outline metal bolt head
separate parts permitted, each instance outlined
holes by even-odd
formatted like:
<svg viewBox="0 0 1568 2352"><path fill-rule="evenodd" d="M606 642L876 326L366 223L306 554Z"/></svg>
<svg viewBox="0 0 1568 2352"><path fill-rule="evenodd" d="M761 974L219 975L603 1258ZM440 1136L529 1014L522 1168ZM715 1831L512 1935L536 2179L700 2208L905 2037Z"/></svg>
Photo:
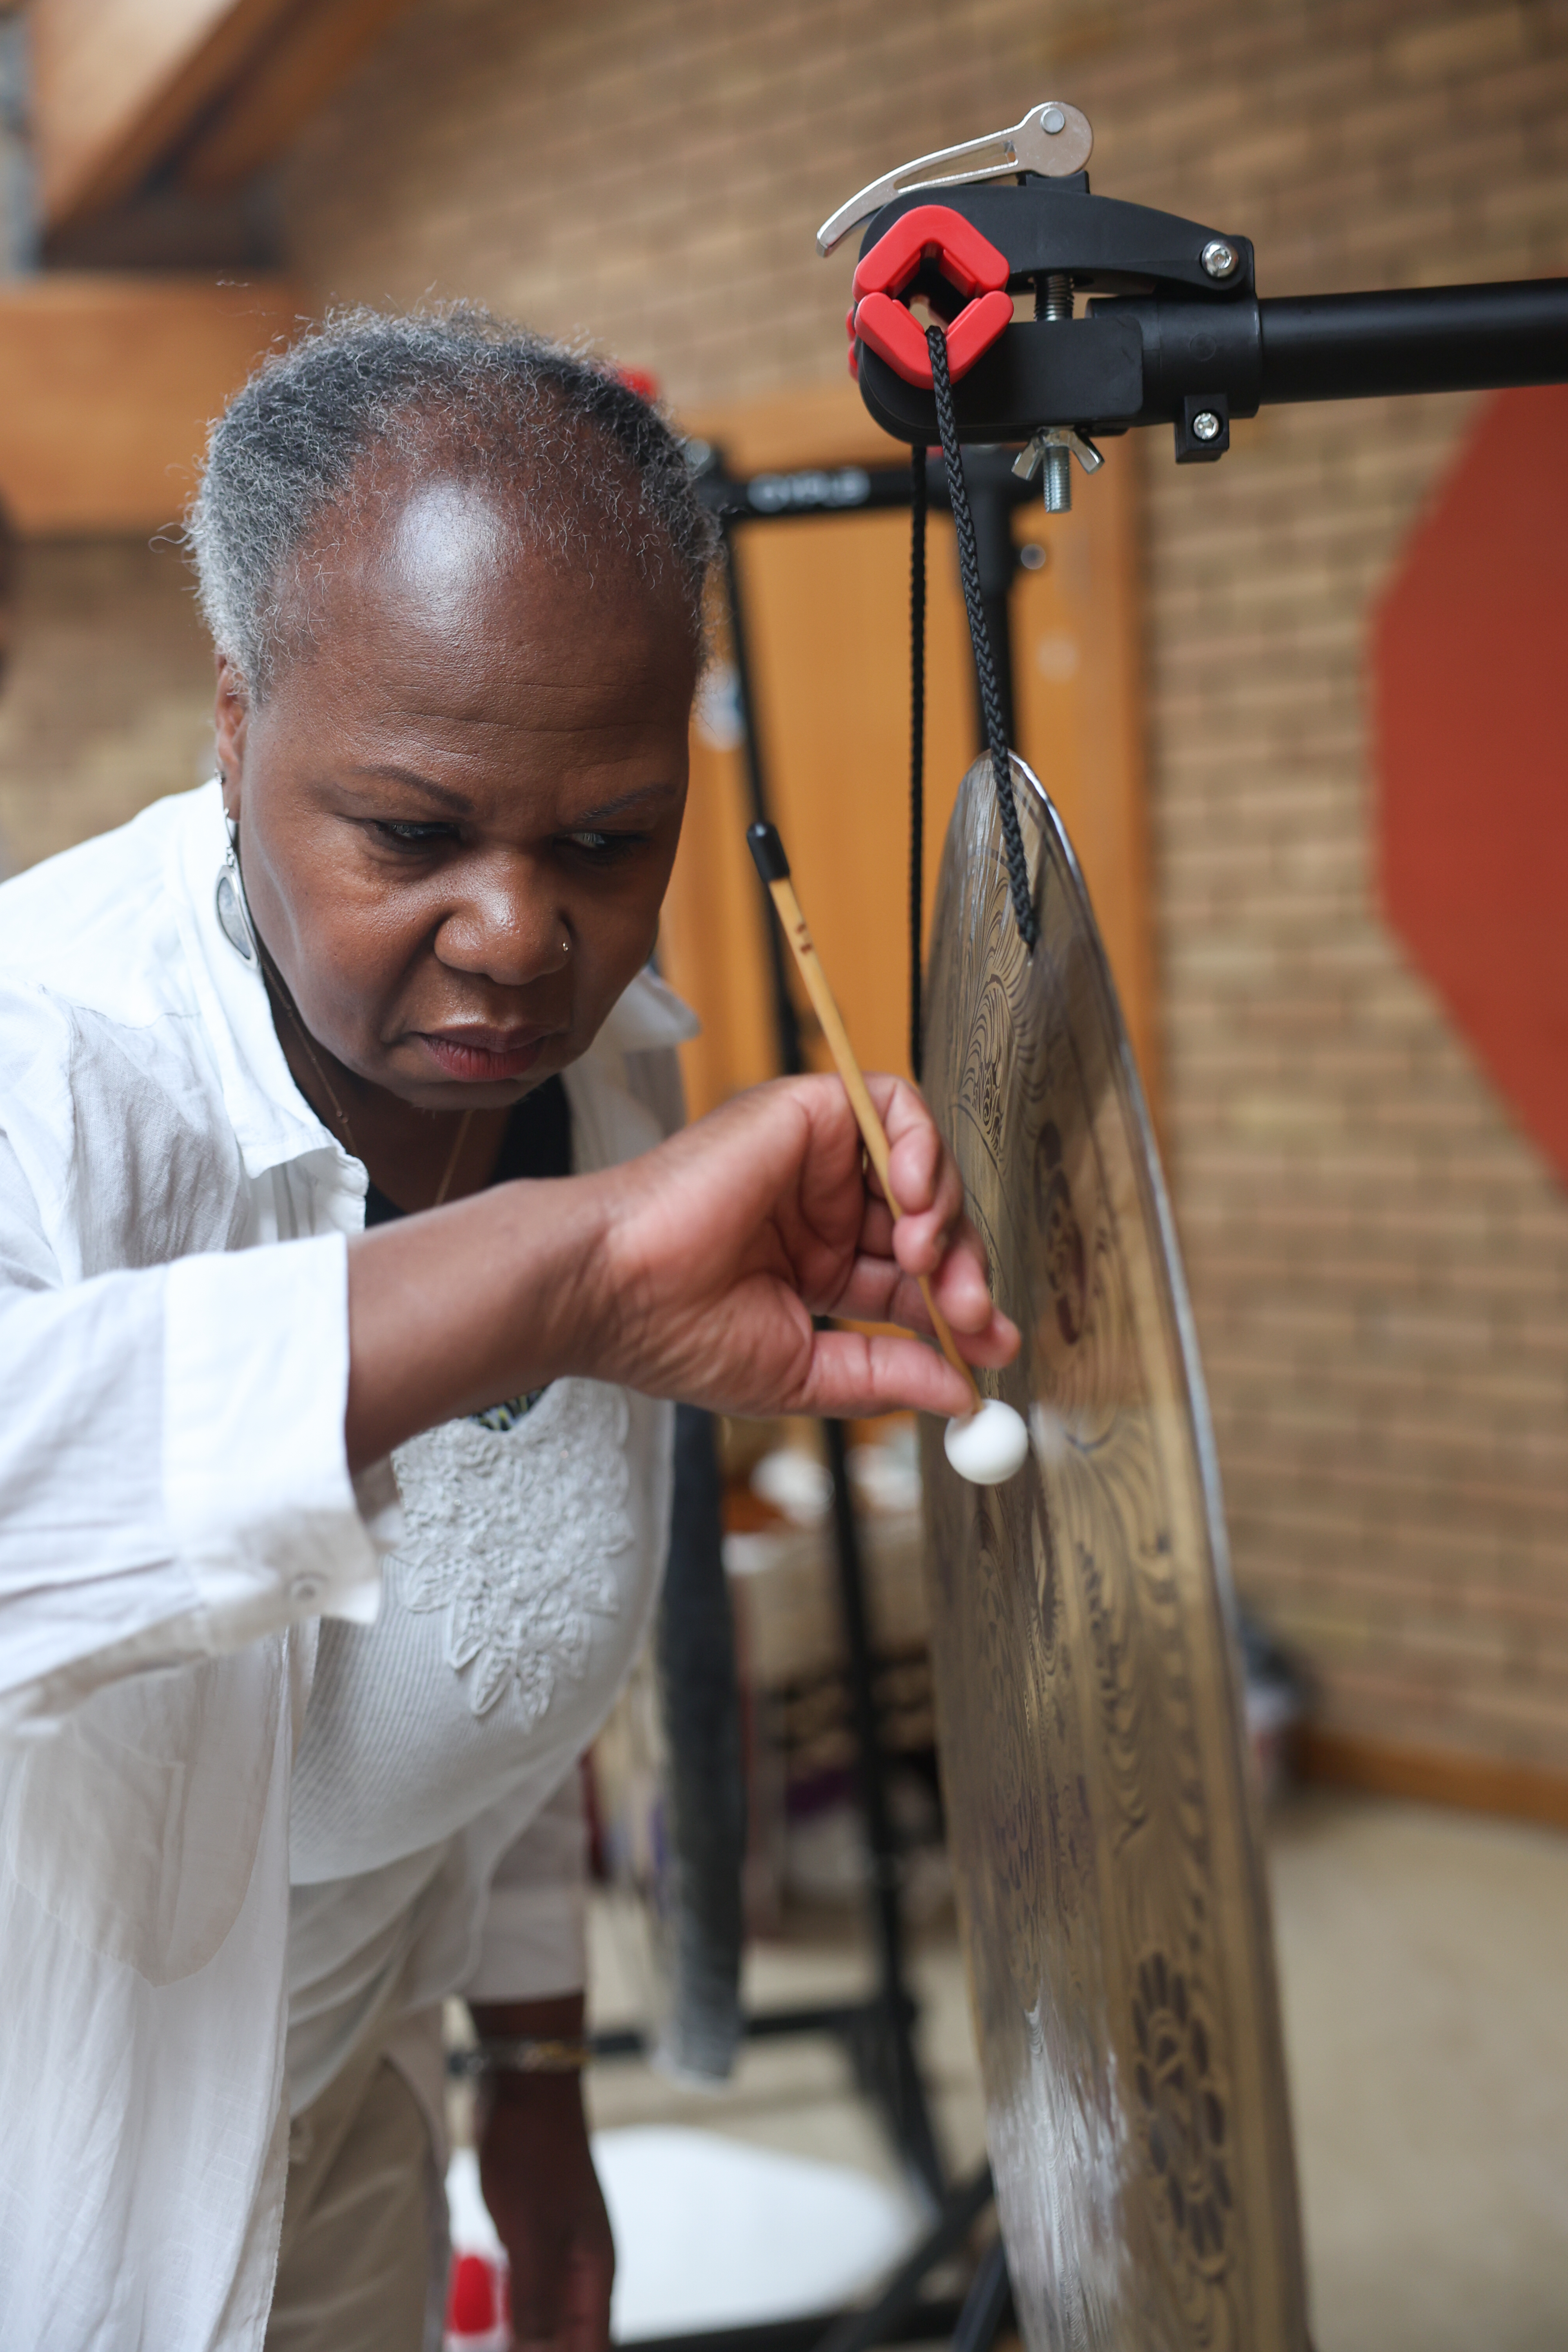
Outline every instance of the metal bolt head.
<svg viewBox="0 0 1568 2352"><path fill-rule="evenodd" d="M1042 128L1047 134L1054 135L1059 133L1066 126L1066 116L1060 106L1051 105L1046 108L1041 118Z"/></svg>
<svg viewBox="0 0 1568 2352"><path fill-rule="evenodd" d="M1194 437L1205 443L1214 441L1221 436L1222 425L1219 417L1213 410L1203 410L1194 415L1191 422L1191 431Z"/></svg>
<svg viewBox="0 0 1568 2352"><path fill-rule="evenodd" d="M1238 264L1239 256L1230 242L1215 237L1205 245L1200 257L1203 268L1209 276L1216 280L1226 278L1234 273Z"/></svg>

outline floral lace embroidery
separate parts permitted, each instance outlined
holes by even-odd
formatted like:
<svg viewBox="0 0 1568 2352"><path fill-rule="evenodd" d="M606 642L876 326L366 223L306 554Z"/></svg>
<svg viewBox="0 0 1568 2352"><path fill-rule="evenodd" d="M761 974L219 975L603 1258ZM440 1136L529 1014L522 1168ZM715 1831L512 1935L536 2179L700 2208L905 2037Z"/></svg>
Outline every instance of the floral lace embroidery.
<svg viewBox="0 0 1568 2352"><path fill-rule="evenodd" d="M544 1391L524 1419L510 1429L488 1427L478 1418L445 1423L398 1449L395 1460L405 1508L405 1534L396 1559L399 1590L405 1607L416 1612L447 1612L444 1655L464 1683L473 1714L483 1716L514 1685L525 1730L545 1715L560 1673L580 1681L587 1664L590 1613L617 1614L617 1583L606 1562L635 1542L635 1528L625 1507L630 1480L625 1451L629 1415L620 1390L588 1381L561 1380Z"/></svg>

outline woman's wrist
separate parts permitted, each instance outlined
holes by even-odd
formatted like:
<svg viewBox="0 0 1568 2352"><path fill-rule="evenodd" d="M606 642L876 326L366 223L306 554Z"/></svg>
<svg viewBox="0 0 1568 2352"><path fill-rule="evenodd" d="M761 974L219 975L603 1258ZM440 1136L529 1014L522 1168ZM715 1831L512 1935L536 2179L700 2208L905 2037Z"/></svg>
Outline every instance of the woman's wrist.
<svg viewBox="0 0 1568 2352"><path fill-rule="evenodd" d="M480 2050L490 2044L502 2055L531 2046L549 2053L585 2049L584 1999L581 1992L549 1997L539 2000L469 2005ZM546 2064L539 2066L496 2064L482 2074L486 2113L493 2113L498 2104L565 2118L582 2113L583 2064Z"/></svg>

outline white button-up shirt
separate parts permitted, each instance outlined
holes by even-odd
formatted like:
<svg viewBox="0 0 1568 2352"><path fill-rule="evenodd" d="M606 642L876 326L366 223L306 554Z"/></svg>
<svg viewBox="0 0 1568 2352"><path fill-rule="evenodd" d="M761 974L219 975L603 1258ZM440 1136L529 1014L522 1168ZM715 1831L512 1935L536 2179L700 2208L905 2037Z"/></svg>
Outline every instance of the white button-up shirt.
<svg viewBox="0 0 1568 2352"><path fill-rule="evenodd" d="M346 1237L363 1227L366 1174L316 1118L288 1072L259 977L224 937L214 905L226 840L216 785L175 799L0 887L0 2343L27 2352L253 2352L263 2341L287 2151L291 1788L324 1618L372 1627L401 1520L389 1472L351 1480L342 1439L347 1385ZM362 1887L353 1840L316 1787L317 1848L359 1889L413 1867L422 2000L463 1985L516 1997L561 1963L561 1843L547 1818L565 1748L602 1715L647 1607L668 1514L668 1411L633 1398L625 1404L640 1571L586 1694L568 1727L513 1705L511 1761L476 1773L479 1821L439 1822L458 1852L410 1865L367 1815ZM683 1007L649 978L636 982L567 1084L582 1165L623 1159L658 1139L646 1069L691 1025ZM363 1944L363 1910L310 1870L312 1981L327 1985ZM405 1601L411 1628L443 1598L417 1562ZM543 1872L531 1917L528 1822ZM462 1719L501 1718L490 1685ZM555 1740L548 1770L520 1738Z"/></svg>

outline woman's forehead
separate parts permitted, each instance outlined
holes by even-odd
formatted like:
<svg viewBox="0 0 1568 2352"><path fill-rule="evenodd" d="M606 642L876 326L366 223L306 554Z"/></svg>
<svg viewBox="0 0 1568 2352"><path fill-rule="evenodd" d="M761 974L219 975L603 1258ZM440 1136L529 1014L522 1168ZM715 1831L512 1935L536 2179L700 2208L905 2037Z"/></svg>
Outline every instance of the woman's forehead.
<svg viewBox="0 0 1568 2352"><path fill-rule="evenodd" d="M586 517L571 532L538 527L543 520L512 485L451 472L382 485L333 520L324 519L315 543L295 572L295 645L330 666L458 662L484 672L500 660L511 672L535 650L551 667L568 646L583 659L610 655L695 668L689 619L674 567L641 564L623 536Z"/></svg>
<svg viewBox="0 0 1568 2352"><path fill-rule="evenodd" d="M519 519L488 484L447 476L410 485L391 512L391 528L381 535L386 560L433 581L455 574L469 575L476 567L491 566L516 551L520 539Z"/></svg>

